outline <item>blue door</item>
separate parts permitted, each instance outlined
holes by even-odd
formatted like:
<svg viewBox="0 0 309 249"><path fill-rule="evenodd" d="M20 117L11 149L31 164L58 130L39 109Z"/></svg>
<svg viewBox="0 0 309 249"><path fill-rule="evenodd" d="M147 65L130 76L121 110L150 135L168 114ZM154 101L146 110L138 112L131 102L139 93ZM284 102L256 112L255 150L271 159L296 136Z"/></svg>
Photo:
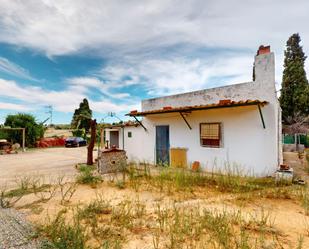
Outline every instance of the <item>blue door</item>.
<svg viewBox="0 0 309 249"><path fill-rule="evenodd" d="M156 163L158 164L165 165L169 165L170 158L169 157L170 142L169 141L169 126L156 126Z"/></svg>

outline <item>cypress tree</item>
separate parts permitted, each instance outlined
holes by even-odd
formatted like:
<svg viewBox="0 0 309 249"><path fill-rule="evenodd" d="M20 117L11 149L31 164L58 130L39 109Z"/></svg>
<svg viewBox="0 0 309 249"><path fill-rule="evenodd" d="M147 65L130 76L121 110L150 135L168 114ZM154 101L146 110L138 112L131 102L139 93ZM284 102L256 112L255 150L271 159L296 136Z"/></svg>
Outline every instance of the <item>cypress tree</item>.
<svg viewBox="0 0 309 249"><path fill-rule="evenodd" d="M301 39L298 33L291 35L286 44L285 56L284 63L284 67L280 100L280 104L282 109L282 117L285 122L289 119L293 118L299 115L306 116L309 114L309 87L304 66L305 61L306 57L303 51L302 46L300 46Z"/></svg>
<svg viewBox="0 0 309 249"><path fill-rule="evenodd" d="M81 129L83 128L88 132L90 128L90 121L92 117L92 110L90 109L88 100L85 98L80 104L78 109L75 109L72 120L71 125L71 127L77 129Z"/></svg>

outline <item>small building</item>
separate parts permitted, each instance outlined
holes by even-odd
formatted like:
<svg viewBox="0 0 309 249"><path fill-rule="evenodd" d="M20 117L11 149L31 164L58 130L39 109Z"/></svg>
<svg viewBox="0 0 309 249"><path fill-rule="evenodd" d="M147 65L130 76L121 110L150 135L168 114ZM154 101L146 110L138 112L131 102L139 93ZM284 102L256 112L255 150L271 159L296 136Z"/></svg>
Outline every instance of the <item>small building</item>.
<svg viewBox="0 0 309 249"><path fill-rule="evenodd" d="M193 162L198 161L203 169L209 171L231 168L255 175L267 175L273 173L282 162L281 127L281 111L275 88L275 64L274 55L270 50L270 46L261 46L255 56L254 69L254 81L174 95L142 100L142 111L132 110L128 115L136 120L138 124L110 128L105 130L106 134L106 139L110 141L110 146L114 145L126 151L129 160L154 164L164 164L179 167L191 167ZM141 121L137 117L142 117Z"/></svg>
<svg viewBox="0 0 309 249"><path fill-rule="evenodd" d="M138 122L128 121L127 122L113 123L115 124L108 125L104 127L104 131L103 133L101 132L101 144L102 150L104 146L106 150L107 149L110 149L115 148L125 150L132 145L133 147L132 141L133 143L136 138L136 133L135 135L135 139L131 139L132 137L133 130L135 134L136 132L141 129L139 129L140 124ZM143 134L142 130L141 130L140 134Z"/></svg>

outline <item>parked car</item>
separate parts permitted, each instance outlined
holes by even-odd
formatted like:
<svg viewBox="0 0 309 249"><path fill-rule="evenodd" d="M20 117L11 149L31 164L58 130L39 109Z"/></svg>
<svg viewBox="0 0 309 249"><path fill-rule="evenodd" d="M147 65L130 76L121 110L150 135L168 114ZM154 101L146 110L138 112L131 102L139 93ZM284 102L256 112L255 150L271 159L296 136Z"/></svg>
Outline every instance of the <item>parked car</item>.
<svg viewBox="0 0 309 249"><path fill-rule="evenodd" d="M65 147L73 147L86 146L87 144L86 140L80 137L70 137L65 140Z"/></svg>

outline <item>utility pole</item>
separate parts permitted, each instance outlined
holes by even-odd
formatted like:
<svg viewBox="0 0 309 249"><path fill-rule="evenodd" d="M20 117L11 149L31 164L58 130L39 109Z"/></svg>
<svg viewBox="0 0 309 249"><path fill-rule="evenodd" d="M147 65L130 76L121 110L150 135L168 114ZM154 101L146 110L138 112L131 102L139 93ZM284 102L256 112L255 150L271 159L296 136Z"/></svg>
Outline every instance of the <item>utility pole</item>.
<svg viewBox="0 0 309 249"><path fill-rule="evenodd" d="M51 105L49 105L44 107L47 108L47 112L45 113L49 114L50 124L51 126L53 122L52 120L53 118L53 106Z"/></svg>

